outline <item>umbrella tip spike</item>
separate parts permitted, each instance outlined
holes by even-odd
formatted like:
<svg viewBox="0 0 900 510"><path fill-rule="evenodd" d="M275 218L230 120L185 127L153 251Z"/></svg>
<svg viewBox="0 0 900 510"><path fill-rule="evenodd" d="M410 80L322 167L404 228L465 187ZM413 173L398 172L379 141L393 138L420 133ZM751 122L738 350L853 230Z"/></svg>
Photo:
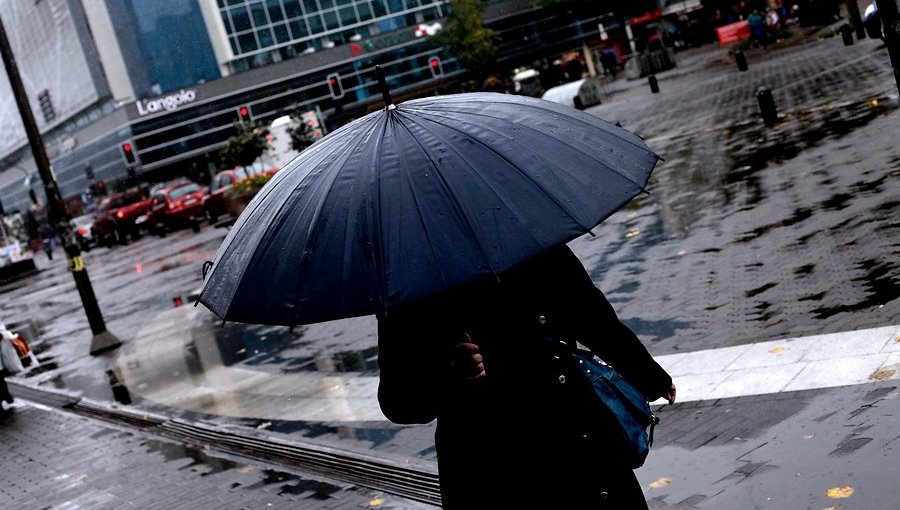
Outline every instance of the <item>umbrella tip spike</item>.
<svg viewBox="0 0 900 510"><path fill-rule="evenodd" d="M380 90L382 94L386 109L387 110L392 110L396 108L394 104L383 72L380 65L375 65L375 70Z"/></svg>

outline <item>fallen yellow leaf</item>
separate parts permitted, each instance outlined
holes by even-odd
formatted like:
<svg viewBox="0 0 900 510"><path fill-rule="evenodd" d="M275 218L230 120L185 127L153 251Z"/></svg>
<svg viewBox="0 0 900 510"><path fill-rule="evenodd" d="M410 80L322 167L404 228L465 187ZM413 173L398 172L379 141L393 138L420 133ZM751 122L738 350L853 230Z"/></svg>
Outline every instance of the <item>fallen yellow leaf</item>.
<svg viewBox="0 0 900 510"><path fill-rule="evenodd" d="M833 506L822 509L823 510L841 510L841 507L840 507Z"/></svg>
<svg viewBox="0 0 900 510"><path fill-rule="evenodd" d="M849 486L842 487L837 487L831 488L826 491L826 495L830 498L837 499L847 498L851 496L854 492L853 488Z"/></svg>
<svg viewBox="0 0 900 510"><path fill-rule="evenodd" d="M870 380L887 380L892 378L896 374L896 370L892 369L883 369L873 373L869 377Z"/></svg>
<svg viewBox="0 0 900 510"><path fill-rule="evenodd" d="M384 498L375 498L369 502L369 506L372 507L376 507L380 506L385 502Z"/></svg>
<svg viewBox="0 0 900 510"><path fill-rule="evenodd" d="M671 479L665 478L666 477L662 477L657 480L649 484L649 488L653 488L654 489L663 487L670 484L672 482Z"/></svg>
<svg viewBox="0 0 900 510"><path fill-rule="evenodd" d="M260 424L256 427L256 428L261 430L269 428L272 424L271 422L265 422Z"/></svg>
<svg viewBox="0 0 900 510"><path fill-rule="evenodd" d="M894 342L896 343L900 343L900 336L898 336L894 338Z"/></svg>
<svg viewBox="0 0 900 510"><path fill-rule="evenodd" d="M626 238L630 238L640 234L640 230L635 229L626 233L625 236Z"/></svg>
<svg viewBox="0 0 900 510"><path fill-rule="evenodd" d="M783 351L784 349L784 348L780 346L777 346L767 352L771 353L776 354Z"/></svg>
<svg viewBox="0 0 900 510"><path fill-rule="evenodd" d="M254 468L251 466L246 466L242 467L238 470L240 473L247 474L252 472Z"/></svg>

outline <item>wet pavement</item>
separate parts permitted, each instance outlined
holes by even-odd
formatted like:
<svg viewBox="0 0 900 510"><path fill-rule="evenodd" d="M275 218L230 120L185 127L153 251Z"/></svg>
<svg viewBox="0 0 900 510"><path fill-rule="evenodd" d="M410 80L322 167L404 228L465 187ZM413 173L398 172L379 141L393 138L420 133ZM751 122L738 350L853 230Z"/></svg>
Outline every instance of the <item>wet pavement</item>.
<svg viewBox="0 0 900 510"><path fill-rule="evenodd" d="M660 94L652 94L640 83L622 83L604 103L588 111L640 133L665 160L654 173L647 196L640 197L595 229L596 236L577 239L570 244L621 316L657 356L744 345L763 341L897 325L900 321L900 223L900 152L893 136L900 128L900 113L886 49L879 42L866 40L845 48L839 40L813 40L808 44L751 56L749 72L739 73L723 50L704 49L683 54L676 72L659 74ZM93 250L85 258L109 328L125 342L118 352L89 357L90 332L63 260L38 258L41 274L28 280L0 286L0 315L6 322L33 323L39 332L33 343L42 365L22 378L26 384L75 390L92 399L112 401L116 396L106 373L111 367L135 407L212 424L238 425L287 439L317 442L370 453L433 460L433 426L401 427L385 422L372 399L335 405L348 384L374 384L376 336L372 317L301 327L294 330L227 324L223 329L205 309L172 309L172 296L186 296L200 285L200 263L212 259L225 231L206 227L200 233L178 232L163 239L147 237L124 247ZM767 487L793 489L770 480L794 469L788 460L770 463L792 467L739 483L727 478L721 494L741 494L755 505L728 506L709 480L720 467L722 477L736 471L746 451L694 448L691 463L709 463L711 473L674 483L678 456L671 452L663 425L652 462L640 473L649 498L656 477L674 480L657 507L764 508L770 505L742 492L762 479ZM786 414L780 422L762 412L741 416L764 439L786 437L807 415ZM764 128L754 95L761 84L771 88L782 116L775 128ZM865 400L868 384L823 392L856 402ZM808 503L772 508L822 508L816 486L808 485ZM856 464L835 464L831 471L837 475L865 472ZM712 430L732 421L734 415L711 421L697 430ZM703 403L713 414L733 407L726 401ZM760 398L755 408L764 409L783 394ZM676 407L662 412L691 415L690 407ZM848 425L827 420L819 422L840 431ZM885 436L898 435L897 425L878 432ZM786 395L804 403L811 393ZM339 397L324 404L321 394ZM845 508L884 508L854 504Z"/></svg>
<svg viewBox="0 0 900 510"><path fill-rule="evenodd" d="M379 508L388 509L421 509L434 507L379 491L304 473L292 472L271 464L192 446L37 405L18 404L11 412L0 417L0 444L4 445L0 457L3 467L0 477L0 502L3 508L36 509L120 509L125 508L158 509L285 509L289 508L320 509Z"/></svg>

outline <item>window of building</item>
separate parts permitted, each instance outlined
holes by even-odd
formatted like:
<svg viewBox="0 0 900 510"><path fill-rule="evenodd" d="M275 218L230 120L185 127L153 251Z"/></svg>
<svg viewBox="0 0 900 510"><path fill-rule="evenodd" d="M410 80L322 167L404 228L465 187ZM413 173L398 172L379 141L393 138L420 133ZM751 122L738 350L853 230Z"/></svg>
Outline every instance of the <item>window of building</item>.
<svg viewBox="0 0 900 510"><path fill-rule="evenodd" d="M281 21L285 19L285 15L282 9L281 0L266 0L266 7L268 14L269 18L272 22L276 22Z"/></svg>
<svg viewBox="0 0 900 510"><path fill-rule="evenodd" d="M341 25L346 26L352 25L358 23L358 21L355 9L352 6L348 7L341 8L339 12Z"/></svg>
<svg viewBox="0 0 900 510"><path fill-rule="evenodd" d="M229 13L235 32L239 32L252 29L252 25L250 20L250 16L245 6L241 6L230 9Z"/></svg>
<svg viewBox="0 0 900 510"><path fill-rule="evenodd" d="M257 34L259 41L260 47L264 48L272 46L275 44L275 39L272 32L269 28L264 28L266 29L258 30Z"/></svg>
<svg viewBox="0 0 900 510"><path fill-rule="evenodd" d="M305 20L301 19L299 20L291 21L289 24L290 31L294 39L299 39L305 37L309 34Z"/></svg>
<svg viewBox="0 0 900 510"><path fill-rule="evenodd" d="M291 41L292 39L291 35L288 29L287 25L284 24L274 25L273 29L275 37L278 43L286 43Z"/></svg>
<svg viewBox="0 0 900 510"><path fill-rule="evenodd" d="M241 52L250 52L258 49L258 46L255 35L251 31L251 33L238 36L238 40Z"/></svg>
<svg viewBox="0 0 900 510"><path fill-rule="evenodd" d="M257 27L264 27L269 24L265 6L262 1L258 1L249 5L250 10L252 14L254 26Z"/></svg>

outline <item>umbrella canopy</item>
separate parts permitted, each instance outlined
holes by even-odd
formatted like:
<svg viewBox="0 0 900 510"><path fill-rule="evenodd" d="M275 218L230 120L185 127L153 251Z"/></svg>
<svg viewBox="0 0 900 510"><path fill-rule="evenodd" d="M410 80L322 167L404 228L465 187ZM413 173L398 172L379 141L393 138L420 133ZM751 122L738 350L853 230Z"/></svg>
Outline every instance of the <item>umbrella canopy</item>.
<svg viewBox="0 0 900 510"><path fill-rule="evenodd" d="M472 93L413 100L369 114L337 130L307 149L271 179L242 213L219 249L198 299L223 320L267 324L297 325L377 313L432 294L494 276L547 249L583 235L643 190L658 158L638 136L587 113L539 99L502 94Z"/></svg>

